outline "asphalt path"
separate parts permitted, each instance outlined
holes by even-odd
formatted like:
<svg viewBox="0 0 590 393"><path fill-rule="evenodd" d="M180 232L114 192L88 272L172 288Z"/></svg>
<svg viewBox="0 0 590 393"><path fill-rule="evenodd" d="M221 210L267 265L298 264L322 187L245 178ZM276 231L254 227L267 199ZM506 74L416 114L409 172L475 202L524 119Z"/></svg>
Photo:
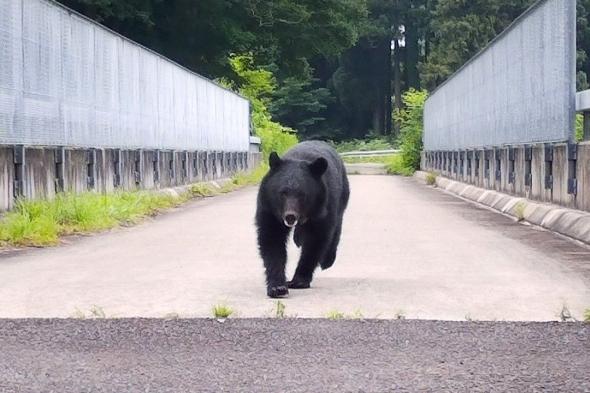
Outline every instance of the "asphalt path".
<svg viewBox="0 0 590 393"><path fill-rule="evenodd" d="M550 233L516 223L511 219L481 208L407 178L383 176L351 176L351 202L345 216L342 241L337 260L332 269L317 273L310 290L292 290L288 299L284 300L285 314L291 317L322 317L335 312L368 318L410 318L452 320L556 321L567 315L581 321L585 309L590 308L590 250ZM88 237L67 239L61 247L0 253L0 318L105 316L110 317L161 317L173 315L184 317L209 317L214 304L225 303L234 310L234 317L267 317L275 315L276 303L266 297L262 264L257 251L253 220L257 190L253 187L230 194L194 202L137 226ZM291 242L289 253L289 271L293 272L299 251Z"/></svg>
<svg viewBox="0 0 590 393"><path fill-rule="evenodd" d="M228 320L223 323L206 319L182 320L140 319L97 320L0 320L0 389L3 393L30 392L315 392L590 392L590 324L574 323L439 322L433 321L332 321L324 319L256 319Z"/></svg>

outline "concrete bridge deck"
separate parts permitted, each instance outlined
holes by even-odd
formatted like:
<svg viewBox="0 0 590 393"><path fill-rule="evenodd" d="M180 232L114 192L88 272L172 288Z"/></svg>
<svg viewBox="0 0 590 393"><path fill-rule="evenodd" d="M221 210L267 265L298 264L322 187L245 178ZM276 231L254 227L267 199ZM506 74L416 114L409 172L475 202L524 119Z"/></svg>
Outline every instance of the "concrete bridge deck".
<svg viewBox="0 0 590 393"><path fill-rule="evenodd" d="M286 316L321 317L332 311L369 318L412 318L454 320L558 320L565 306L575 319L581 319L585 308L590 307L590 250L555 235L516 223L510 219L405 178L380 176L351 176L352 198L345 220L342 246L333 269L317 273L311 290L295 291L284 302ZM85 238L70 239L61 247L0 254L0 317L66 317L96 314L108 317L161 317L174 314L184 317L208 317L214 304L224 303L232 307L240 318L272 316L275 302L265 297L262 264L257 254L253 223L256 189L250 188L231 194L194 202L139 226ZM298 250L291 245L289 269L294 269Z"/></svg>

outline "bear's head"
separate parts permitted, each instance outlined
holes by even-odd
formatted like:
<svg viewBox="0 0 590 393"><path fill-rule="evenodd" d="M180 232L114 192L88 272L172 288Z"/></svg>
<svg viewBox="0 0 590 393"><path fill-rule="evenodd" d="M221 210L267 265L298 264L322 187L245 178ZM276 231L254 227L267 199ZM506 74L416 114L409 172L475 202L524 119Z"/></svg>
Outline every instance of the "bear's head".
<svg viewBox="0 0 590 393"><path fill-rule="evenodd" d="M322 214L326 201L326 186L322 178L328 167L328 163L325 158L319 157L312 162L292 159L282 159L274 151L269 158L270 171L265 182L265 187L267 191L267 199L271 204L270 208L275 216L287 226L292 228L299 224L305 224L309 219Z"/></svg>

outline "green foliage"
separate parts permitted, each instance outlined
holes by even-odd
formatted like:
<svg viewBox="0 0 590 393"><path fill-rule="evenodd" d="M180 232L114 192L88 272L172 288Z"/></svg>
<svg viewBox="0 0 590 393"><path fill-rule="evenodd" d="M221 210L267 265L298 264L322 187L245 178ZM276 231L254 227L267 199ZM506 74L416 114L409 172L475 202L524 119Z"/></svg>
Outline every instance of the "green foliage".
<svg viewBox="0 0 590 393"><path fill-rule="evenodd" d="M575 138L577 142L582 141L584 137L583 116L582 114L577 114L576 117L576 121Z"/></svg>
<svg viewBox="0 0 590 393"><path fill-rule="evenodd" d="M312 77L312 71L308 65L302 76L290 77L283 80L280 86L274 93L269 109L273 116L282 124L296 130L299 135L309 137L314 135L318 128L325 120L324 113L329 102L334 101L329 89L325 88L315 88L312 84L318 81Z"/></svg>
<svg viewBox="0 0 590 393"><path fill-rule="evenodd" d="M585 309L584 317L584 321L588 323L590 323L590 308L586 310Z"/></svg>
<svg viewBox="0 0 590 393"><path fill-rule="evenodd" d="M388 139L384 138L369 138L367 139L354 139L338 143L333 143L334 148L340 153L350 152L355 151L368 151L385 150L389 150L394 149L393 145Z"/></svg>
<svg viewBox="0 0 590 393"><path fill-rule="evenodd" d="M403 95L404 108L395 112L394 116L395 121L399 123L400 127L399 147L401 151L399 156L399 160L394 167L397 170L405 168L409 171L413 171L419 169L421 156L421 152L423 147L422 139L423 129L423 114L424 104L428 95L426 91L419 91L411 89Z"/></svg>
<svg viewBox="0 0 590 393"><path fill-rule="evenodd" d="M229 60L232 68L238 77L239 93L250 100L251 104L252 121L257 135L261 138L263 155L265 162L271 152L275 151L280 154L284 153L287 149L299 142L292 130L272 120L268 107L271 95L276 90L276 80L271 72L259 67L255 67L252 55L234 55Z"/></svg>
<svg viewBox="0 0 590 393"><path fill-rule="evenodd" d="M343 161L350 164L367 163L371 163L388 164L394 159L394 155L388 155L386 156L377 156L355 157L342 157Z"/></svg>
<svg viewBox="0 0 590 393"><path fill-rule="evenodd" d="M400 154L391 157L393 158L388 162L386 164L387 173L393 175L408 176L412 176L416 170L414 168L406 166Z"/></svg>

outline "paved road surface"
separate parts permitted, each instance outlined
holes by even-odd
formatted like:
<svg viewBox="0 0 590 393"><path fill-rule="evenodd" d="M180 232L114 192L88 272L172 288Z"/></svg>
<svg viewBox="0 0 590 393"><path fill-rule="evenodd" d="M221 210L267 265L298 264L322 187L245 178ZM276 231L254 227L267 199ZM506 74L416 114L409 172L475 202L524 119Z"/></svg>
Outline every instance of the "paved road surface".
<svg viewBox="0 0 590 393"><path fill-rule="evenodd" d="M287 316L320 317L334 310L348 314L361 314L366 317L392 318L401 315L411 318L454 320L557 320L565 305L577 320L590 305L590 251L551 234L523 226L495 213L481 209L410 179L395 177L351 176L351 204L345 219L342 247L334 268L317 274L311 290L293 291L285 303ZM0 255L0 317L61 317L89 315L91 309L108 317L161 317L175 312L183 317L207 317L215 303L226 302L242 317L271 316L276 303L265 297L262 266L257 254L253 224L256 190L251 188L231 194L196 202L140 226L82 239L74 239L62 247ZM294 268L298 250L291 246L290 269Z"/></svg>
<svg viewBox="0 0 590 393"><path fill-rule="evenodd" d="M0 321L0 391L5 393L22 392L265 392L515 392L590 392L590 325L578 323L519 323L403 321L340 321L291 319L287 320L229 320L222 324L211 320L120 320L87 321L69 320L34 320Z"/></svg>

